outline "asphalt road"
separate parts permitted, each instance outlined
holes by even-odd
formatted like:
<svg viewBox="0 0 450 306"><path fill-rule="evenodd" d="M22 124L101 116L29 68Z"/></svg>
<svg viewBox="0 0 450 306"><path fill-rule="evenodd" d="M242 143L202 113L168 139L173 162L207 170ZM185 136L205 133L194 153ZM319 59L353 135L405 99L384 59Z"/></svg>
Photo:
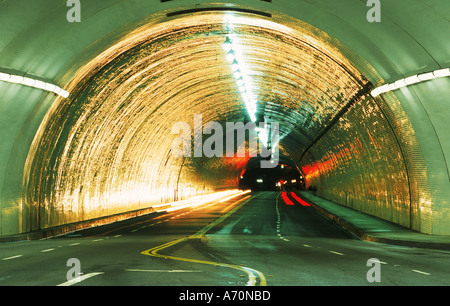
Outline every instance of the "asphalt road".
<svg viewBox="0 0 450 306"><path fill-rule="evenodd" d="M50 239L0 244L0 286L17 285L35 286L103 286L108 285L143 286L253 286L366 285L370 286L413 285L450 285L450 252L394 246L361 241L353 237L321 215L310 206L304 206L288 195L293 205L286 204L280 192L253 192L232 199L164 213L155 213ZM376 258L378 262L368 264L368 259Z"/></svg>

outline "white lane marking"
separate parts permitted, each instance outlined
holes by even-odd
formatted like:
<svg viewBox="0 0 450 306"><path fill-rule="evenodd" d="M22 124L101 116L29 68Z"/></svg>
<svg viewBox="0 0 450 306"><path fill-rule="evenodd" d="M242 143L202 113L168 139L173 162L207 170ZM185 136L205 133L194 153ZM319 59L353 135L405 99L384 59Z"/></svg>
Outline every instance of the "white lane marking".
<svg viewBox="0 0 450 306"><path fill-rule="evenodd" d="M277 231L277 236L282 240L286 242L289 242L289 240L285 238L281 235L281 217L278 206L279 206L279 200L278 202L279 195L276 199L276 203L277 221L276 227Z"/></svg>
<svg viewBox="0 0 450 306"><path fill-rule="evenodd" d="M96 242L104 240L105 239L95 239L97 240L93 240L92 242Z"/></svg>
<svg viewBox="0 0 450 306"><path fill-rule="evenodd" d="M116 235L114 236L112 237L114 238L121 237L123 235Z"/></svg>
<svg viewBox="0 0 450 306"><path fill-rule="evenodd" d="M130 231L133 232L133 233L141 229L143 229L147 227L147 225L143 225L145 226L142 226L133 230Z"/></svg>
<svg viewBox="0 0 450 306"><path fill-rule="evenodd" d="M418 270L411 270L414 272L425 275L432 275L429 273Z"/></svg>
<svg viewBox="0 0 450 306"><path fill-rule="evenodd" d="M49 248L51 249L46 249L41 251L42 253L47 252L49 252L55 250L54 248Z"/></svg>
<svg viewBox="0 0 450 306"><path fill-rule="evenodd" d="M66 282L62 283L56 286L70 286L76 284L85 280L92 277L103 274L105 272L92 272L94 273L89 273L75 278Z"/></svg>
<svg viewBox="0 0 450 306"><path fill-rule="evenodd" d="M199 273L204 271L198 270L154 270L136 269L125 269L125 271L134 272L142 272L161 273Z"/></svg>
<svg viewBox="0 0 450 306"><path fill-rule="evenodd" d="M256 282L256 276L248 269L244 268L245 270L249 272L249 279L246 285L249 286L255 286Z"/></svg>
<svg viewBox="0 0 450 306"><path fill-rule="evenodd" d="M16 256L6 257L8 258L4 258L1 260L8 260L18 258L24 256L22 255L14 255Z"/></svg>
<svg viewBox="0 0 450 306"><path fill-rule="evenodd" d="M334 251L328 251L331 253L338 255L343 256L344 254Z"/></svg>
<svg viewBox="0 0 450 306"><path fill-rule="evenodd" d="M80 245L82 243L73 243L71 244L68 245L70 246Z"/></svg>
<svg viewBox="0 0 450 306"><path fill-rule="evenodd" d="M312 246L305 244L302 245L305 247L311 248L310 247Z"/></svg>

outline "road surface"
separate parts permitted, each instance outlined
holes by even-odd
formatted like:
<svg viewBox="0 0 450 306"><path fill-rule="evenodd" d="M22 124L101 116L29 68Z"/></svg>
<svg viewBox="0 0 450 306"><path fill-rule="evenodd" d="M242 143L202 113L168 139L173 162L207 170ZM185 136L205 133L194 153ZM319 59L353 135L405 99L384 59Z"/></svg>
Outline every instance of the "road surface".
<svg viewBox="0 0 450 306"><path fill-rule="evenodd" d="M264 191L245 194L221 202L217 201L199 206L161 213L155 213L50 239L0 244L0 285L53 286L113 286L117 285L136 286L274 286L353 285L383 286L400 285L450 285L450 252L387 245L358 240L321 215L312 206L303 206L287 192L288 200L284 199L281 192ZM371 258L378 261L368 263Z"/></svg>

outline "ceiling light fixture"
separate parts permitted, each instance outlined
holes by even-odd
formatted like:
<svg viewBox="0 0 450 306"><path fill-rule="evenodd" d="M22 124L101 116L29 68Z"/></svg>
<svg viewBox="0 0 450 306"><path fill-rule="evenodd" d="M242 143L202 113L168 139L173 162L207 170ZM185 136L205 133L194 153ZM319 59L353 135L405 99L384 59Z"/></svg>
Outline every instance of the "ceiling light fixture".
<svg viewBox="0 0 450 306"><path fill-rule="evenodd" d="M249 86L247 76L243 72L243 68L239 60L242 59L242 55L238 57L238 47L235 43L230 36L227 36L223 44L223 48L226 52L226 59L231 63L230 66L237 84L239 90L245 103L246 108L252 122L256 122L256 107L257 103L251 94L251 90Z"/></svg>
<svg viewBox="0 0 450 306"><path fill-rule="evenodd" d="M430 72L412 76L399 80L393 83L383 85L376 88L371 92L371 96L375 97L383 93L395 90L404 87L418 83L427 81L432 80L437 78L448 77L450 76L450 68L444 68L446 69L441 69Z"/></svg>
<svg viewBox="0 0 450 306"><path fill-rule="evenodd" d="M70 95L70 93L56 85L27 77L5 73L0 72L0 81L17 84L19 84L39 89L51 92L63 97L66 98Z"/></svg>

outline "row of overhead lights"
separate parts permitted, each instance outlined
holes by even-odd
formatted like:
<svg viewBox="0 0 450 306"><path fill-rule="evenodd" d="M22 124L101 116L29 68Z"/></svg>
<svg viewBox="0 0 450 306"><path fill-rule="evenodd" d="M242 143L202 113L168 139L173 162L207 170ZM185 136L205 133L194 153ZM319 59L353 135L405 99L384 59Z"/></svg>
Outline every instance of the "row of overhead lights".
<svg viewBox="0 0 450 306"><path fill-rule="evenodd" d="M227 36L223 45L223 48L226 52L226 58L229 63L241 95L246 107L248 115L250 116L251 121L256 123L257 119L256 117L257 111L257 102L253 95L249 82L248 77L245 72L240 62L241 61L241 57L239 53L239 45L233 41L232 35L227 35ZM269 136L268 132L266 128L256 127L256 131L261 142L265 147L268 147Z"/></svg>
<svg viewBox="0 0 450 306"><path fill-rule="evenodd" d="M227 36L222 48L227 52L226 57L231 64L231 68L250 117L253 122L256 122L257 103L252 96L251 91L245 79L246 77L243 73L236 55L236 47L233 43L230 36ZM450 68L446 68L401 79L393 83L383 85L376 88L370 93L374 97L387 92L418 83L438 78L446 77L450 77ZM27 77L0 72L0 81L24 85L52 92L65 98L67 98L70 94L65 90L56 85Z"/></svg>
<svg viewBox="0 0 450 306"><path fill-rule="evenodd" d="M446 77L450 77L450 68L441 69L431 72L425 73L401 79L393 83L388 84L380 86L374 89L371 93L372 96L375 97L383 93L395 90L404 87L418 83L438 78Z"/></svg>
<svg viewBox="0 0 450 306"><path fill-rule="evenodd" d="M233 42L231 35L228 35L223 45L223 47L226 52L226 58L229 62L231 66L232 71L240 92L248 113L252 122L256 122L257 102L254 98L248 81L247 76L243 70L238 53L239 46Z"/></svg>
<svg viewBox="0 0 450 306"><path fill-rule="evenodd" d="M0 81L24 85L55 93L56 94L65 98L69 96L70 93L56 85L38 80L31 78L18 75L11 74L5 73L0 72Z"/></svg>

